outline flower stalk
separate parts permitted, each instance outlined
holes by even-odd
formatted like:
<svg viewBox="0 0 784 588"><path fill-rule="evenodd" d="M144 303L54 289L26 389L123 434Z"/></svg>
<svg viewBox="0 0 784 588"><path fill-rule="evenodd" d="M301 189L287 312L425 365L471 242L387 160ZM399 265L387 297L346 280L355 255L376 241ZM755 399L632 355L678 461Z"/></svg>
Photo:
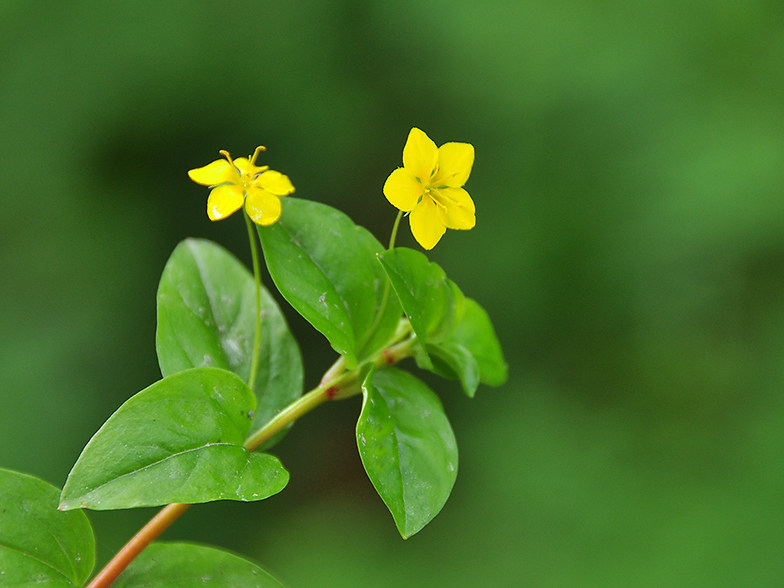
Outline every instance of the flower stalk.
<svg viewBox="0 0 784 588"><path fill-rule="evenodd" d="M399 211L394 222L394 223L390 238L388 249L393 249L395 245L400 221L404 213L403 209Z"/></svg>
<svg viewBox="0 0 784 588"><path fill-rule="evenodd" d="M257 376L260 356L261 333L262 325L261 290L261 270L257 240L254 233L253 225L248 215L244 215L250 242L256 292L256 321L253 350L251 364L247 384L250 389L254 390Z"/></svg>

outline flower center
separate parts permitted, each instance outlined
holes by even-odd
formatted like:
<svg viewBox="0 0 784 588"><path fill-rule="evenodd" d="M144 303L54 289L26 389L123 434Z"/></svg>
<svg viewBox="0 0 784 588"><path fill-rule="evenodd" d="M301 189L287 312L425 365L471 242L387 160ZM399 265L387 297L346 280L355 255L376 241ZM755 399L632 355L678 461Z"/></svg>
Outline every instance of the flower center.
<svg viewBox="0 0 784 588"><path fill-rule="evenodd" d="M254 176L252 176L247 172L243 172L239 174L242 185L245 189L250 188L254 179Z"/></svg>
<svg viewBox="0 0 784 588"><path fill-rule="evenodd" d="M243 187L246 196L248 188L253 187L258 176L265 171L269 169L269 166L256 166L255 163L258 156L261 152L266 150L264 146L258 146L251 157L247 160L247 167L243 161L242 167L238 166L236 162L232 159L230 154L224 150L220 152L226 159L232 167L236 171L239 178L237 185ZM242 161L242 157L239 161Z"/></svg>

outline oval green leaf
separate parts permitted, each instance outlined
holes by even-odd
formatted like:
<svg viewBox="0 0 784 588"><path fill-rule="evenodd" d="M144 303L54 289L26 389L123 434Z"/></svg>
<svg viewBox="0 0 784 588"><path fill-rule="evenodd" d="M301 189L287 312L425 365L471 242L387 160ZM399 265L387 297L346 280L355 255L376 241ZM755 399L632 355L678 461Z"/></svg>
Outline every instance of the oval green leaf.
<svg viewBox="0 0 784 588"><path fill-rule="evenodd" d="M256 399L247 386L233 373L215 368L194 368L167 377L135 395L114 413L88 443L68 477L61 496L60 509L87 508L101 510L163 505L173 502L198 503L224 499L248 501L261 500L282 490L288 482L288 474L277 458L266 454L252 453L241 446L248 433Z"/></svg>
<svg viewBox="0 0 784 588"><path fill-rule="evenodd" d="M72 512L64 513L57 510L60 490L36 477L0 468L0 572L0 587L44 585L54 588L81 586L89 576L95 563L95 545L93 533L87 518L83 512Z"/></svg>
<svg viewBox="0 0 784 588"><path fill-rule="evenodd" d="M369 373L363 383L363 405L356 431L358 448L365 469L371 481L392 515L402 538L407 538L419 531L438 514L449 496L456 478L458 457L456 440L439 398L420 380L408 373L394 368L387 368L375 373Z"/></svg>
<svg viewBox="0 0 784 588"><path fill-rule="evenodd" d="M345 357L347 366L352 369L385 347L394 333L402 312L398 302L389 292L387 277L375 256L384 248L367 230L355 224L342 212L323 204L300 199L282 199L282 218L272 226L258 228L269 273L283 296L302 316L327 338L333 349Z"/></svg>
<svg viewBox="0 0 784 588"><path fill-rule="evenodd" d="M469 350L459 342L449 340L439 344L427 344L427 350L432 364L431 371L449 379L459 379L465 393L470 397L474 396L480 382L480 369L476 360Z"/></svg>
<svg viewBox="0 0 784 588"><path fill-rule="evenodd" d="M419 341L423 347L429 342L433 343L445 340L453 330L462 313L464 298L462 293L455 283L447 278L444 271L438 264L429 261L423 253L407 248L397 248L379 253L379 258Z"/></svg>
<svg viewBox="0 0 784 588"><path fill-rule="evenodd" d="M466 297L464 314L448 341L444 343L442 347L460 346L467 350L476 362L479 372L481 383L492 386L499 386L506 382L508 375L508 367L503 355L501 347L488 314L475 300ZM455 371L459 374L460 367Z"/></svg>
<svg viewBox="0 0 784 588"><path fill-rule="evenodd" d="M217 244L205 240L187 239L176 247L164 269L157 293L157 308L158 324L156 336L156 347L162 374L166 376L195 367L216 367L235 372L244 382L248 379L255 337L256 319L256 291L253 276L233 255ZM253 422L254 429L263 426L277 413L300 396L303 390L303 367L299 349L278 306L267 290L262 287L262 324L258 372L253 392L258 400ZM262 447L268 447L275 443L269 442Z"/></svg>
<svg viewBox="0 0 784 588"><path fill-rule="evenodd" d="M169 588L173 586L180 588L283 588L282 584L267 572L252 562L228 552L209 547L190 544L164 543L153 543L116 579L113 588Z"/></svg>

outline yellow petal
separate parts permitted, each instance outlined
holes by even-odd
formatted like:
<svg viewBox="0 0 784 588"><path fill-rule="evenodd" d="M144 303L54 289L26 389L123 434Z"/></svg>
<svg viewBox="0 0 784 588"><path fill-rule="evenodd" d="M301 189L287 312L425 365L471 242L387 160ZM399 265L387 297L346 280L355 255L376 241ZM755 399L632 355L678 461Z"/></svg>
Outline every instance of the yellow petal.
<svg viewBox="0 0 784 588"><path fill-rule="evenodd" d="M264 171L264 172L253 181L253 185L278 196L285 196L294 192L295 189L288 176L273 170Z"/></svg>
<svg viewBox="0 0 784 588"><path fill-rule="evenodd" d="M475 155L474 148L471 144L453 142L442 145L438 150L438 170L431 184L436 187L447 186L459 188L463 186L468 179L474 162Z"/></svg>
<svg viewBox="0 0 784 588"><path fill-rule="evenodd" d="M409 216L411 229L413 236L420 245L427 250L432 249L438 242L445 232L446 228L439 218L435 202L430 197L425 196L422 200L413 210Z"/></svg>
<svg viewBox="0 0 784 588"><path fill-rule="evenodd" d="M245 211L254 223L264 226L268 226L274 224L279 218L281 214L281 204L278 196L260 188L254 187L250 187L247 196L245 203Z"/></svg>
<svg viewBox="0 0 784 588"><path fill-rule="evenodd" d="M236 171L225 158L213 162L203 167L191 170L188 173L191 180L199 184L207 186L213 186L228 182L235 182L240 179Z"/></svg>
<svg viewBox="0 0 784 588"><path fill-rule="evenodd" d="M463 188L441 188L443 189L431 191L433 198L441 205L436 209L440 220L448 229L467 230L472 229L475 225L476 221L475 216L475 206L469 194Z"/></svg>
<svg viewBox="0 0 784 588"><path fill-rule="evenodd" d="M424 193L422 185L411 172L404 168L398 168L392 172L386 181L383 188L383 192L388 201L394 206L400 210L407 212L411 211L416 205L418 200Z"/></svg>
<svg viewBox="0 0 784 588"><path fill-rule="evenodd" d="M438 159L438 150L435 144L424 132L417 128L412 128L409 134L403 153L403 162L404 168L418 178L424 183L428 183L429 179L436 167Z"/></svg>
<svg viewBox="0 0 784 588"><path fill-rule="evenodd" d="M215 187L210 193L207 204L208 216L211 220L216 221L224 218L234 213L242 206L244 197L242 189L237 186L232 184Z"/></svg>

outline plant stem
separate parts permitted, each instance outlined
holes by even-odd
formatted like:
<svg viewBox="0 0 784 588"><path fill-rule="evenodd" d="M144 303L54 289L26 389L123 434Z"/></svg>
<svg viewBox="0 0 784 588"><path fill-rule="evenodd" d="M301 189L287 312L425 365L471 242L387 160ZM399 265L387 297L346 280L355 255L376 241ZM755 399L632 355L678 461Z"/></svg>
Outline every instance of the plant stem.
<svg viewBox="0 0 784 588"><path fill-rule="evenodd" d="M384 288L381 301L376 311L374 320L364 339L361 343L360 347L364 346L375 331L382 318L386 308L390 291L390 282L388 277L385 277L384 284ZM390 250L394 248L399 225L401 219L403 215L403 211L399 211L393 226L388 249ZM327 377L332 371L344 366L339 366L339 362L344 359L341 357L324 376L323 383Z"/></svg>
<svg viewBox="0 0 784 588"><path fill-rule="evenodd" d="M295 421L308 412L331 398L333 387L326 385L321 385L304 395L281 411L263 427L257 431L247 439L243 445L249 450L253 450L291 423Z"/></svg>
<svg viewBox="0 0 784 588"><path fill-rule="evenodd" d="M330 381L334 379L346 370L346 365L345 356L340 356L324 374L319 384L319 385L323 385Z"/></svg>
<svg viewBox="0 0 784 588"><path fill-rule="evenodd" d="M248 449L253 450L291 423L295 421L308 412L326 401L344 399L360 393L359 382L360 368L356 368L324 383L307 393L281 411L261 428L250 436L243 445ZM371 361L378 368L395 363L410 355L411 349L414 339L410 338L384 349L374 356Z"/></svg>
<svg viewBox="0 0 784 588"><path fill-rule="evenodd" d="M396 238L400 222L401 219L404 213L401 209L398 213L394 223L393 228L391 235L388 249L393 249L395 245Z"/></svg>
<svg viewBox="0 0 784 588"><path fill-rule="evenodd" d="M360 390L360 368L356 368L335 378L305 394L280 412L264 426L254 433L245 441L244 446L251 451L260 445L288 425L326 401L343 399L358 394ZM160 510L112 559L95 577L86 588L107 588L137 556L192 505L173 502ZM406 328L401 326L396 333L396 342L375 355L371 360L378 368L395 363L411 355L413 344L416 339L413 335L401 341L397 339L409 334L410 326Z"/></svg>
<svg viewBox="0 0 784 588"><path fill-rule="evenodd" d="M174 503L166 506L137 533L91 581L87 588L105 588L115 581L120 574L145 548L189 508L189 504Z"/></svg>
<svg viewBox="0 0 784 588"><path fill-rule="evenodd" d="M250 242L255 281L256 291L256 324L253 351L248 381L248 387L253 391L255 387L255 383L258 371L260 352L262 321L261 298L261 273L259 255L257 243L252 222L248 216L243 210L243 216L245 219Z"/></svg>

